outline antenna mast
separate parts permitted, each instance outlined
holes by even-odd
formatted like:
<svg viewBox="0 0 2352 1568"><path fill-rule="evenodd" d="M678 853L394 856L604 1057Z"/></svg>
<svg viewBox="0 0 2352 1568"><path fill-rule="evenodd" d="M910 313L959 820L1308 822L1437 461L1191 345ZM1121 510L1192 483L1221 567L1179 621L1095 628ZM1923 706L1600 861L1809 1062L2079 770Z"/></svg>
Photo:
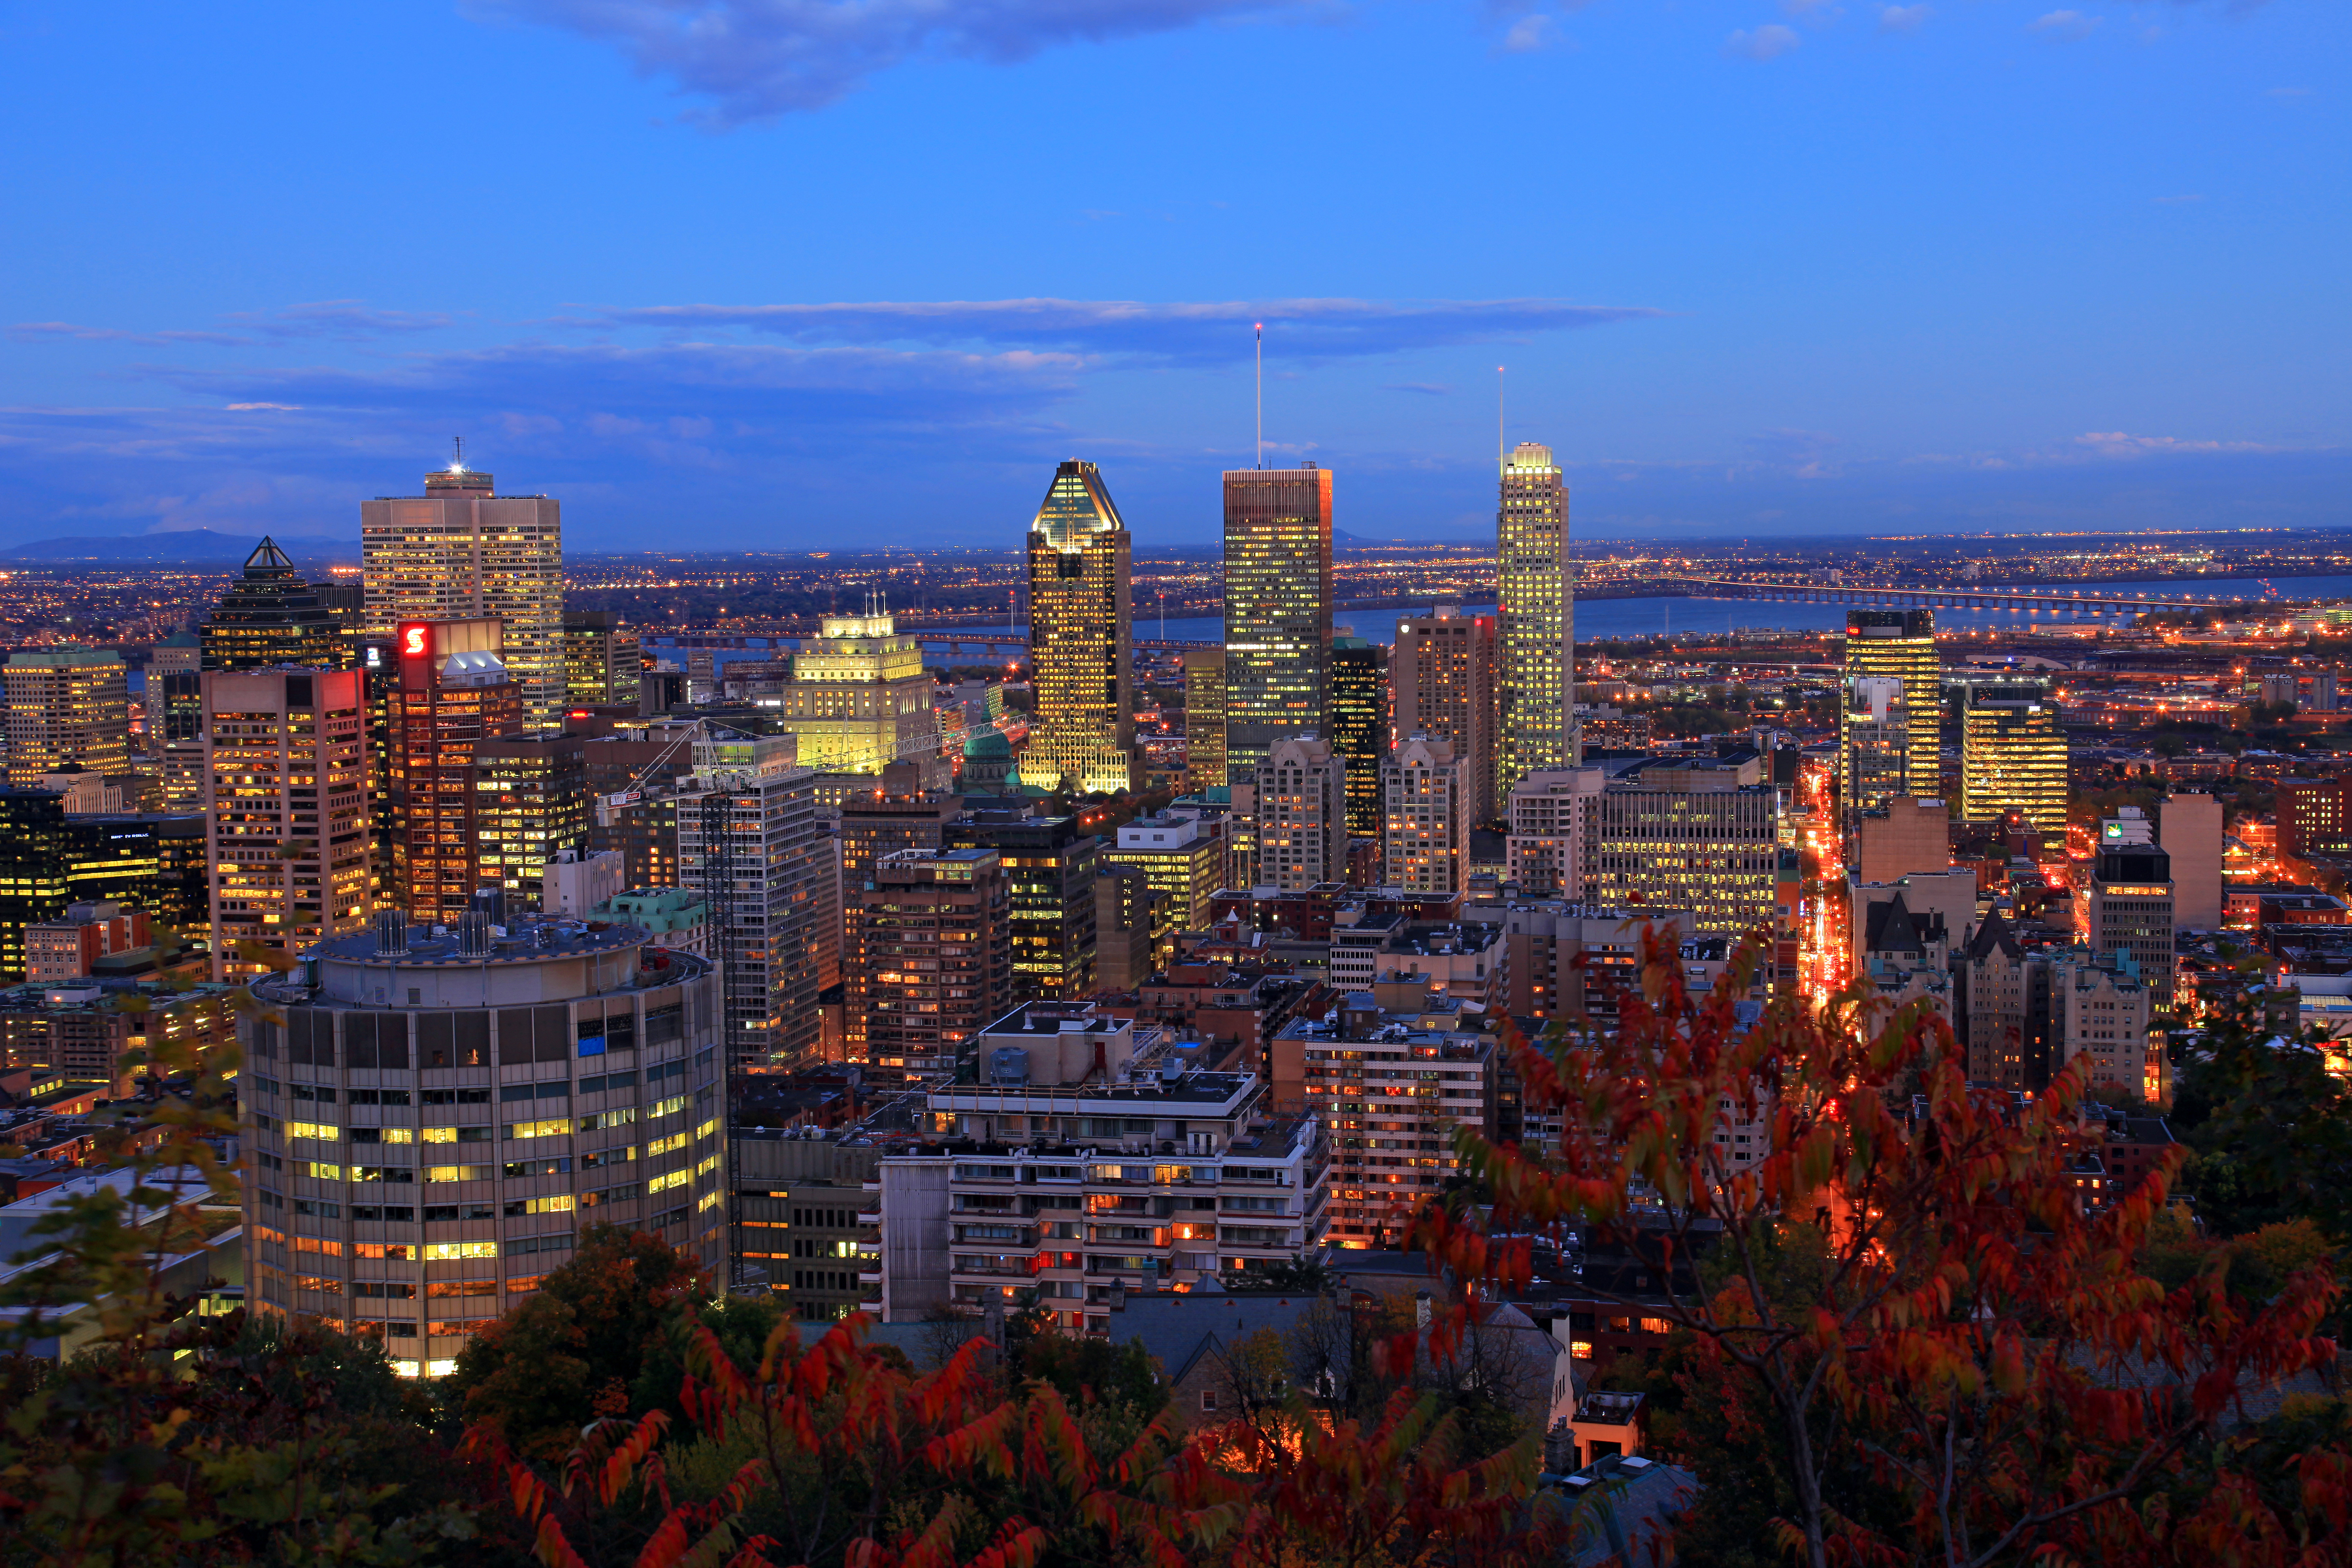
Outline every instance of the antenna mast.
<svg viewBox="0 0 2352 1568"><path fill-rule="evenodd" d="M1263 469L1263 322L1255 323L1255 397L1256 408L1255 468Z"/></svg>
<svg viewBox="0 0 2352 1568"><path fill-rule="evenodd" d="M452 467L453 471L465 471L462 460L462 437L453 437L453 445L454 452Z"/></svg>
<svg viewBox="0 0 2352 1568"><path fill-rule="evenodd" d="M1505 366L1497 365L1498 468L1507 461L1507 440L1506 433L1505 406Z"/></svg>

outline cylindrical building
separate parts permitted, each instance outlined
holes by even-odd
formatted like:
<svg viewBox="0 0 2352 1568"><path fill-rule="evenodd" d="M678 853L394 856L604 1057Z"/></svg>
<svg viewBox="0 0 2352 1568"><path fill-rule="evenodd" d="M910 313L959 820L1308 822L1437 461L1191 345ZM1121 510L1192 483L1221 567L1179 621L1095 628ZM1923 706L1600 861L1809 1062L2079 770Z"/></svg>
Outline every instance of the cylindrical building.
<svg viewBox="0 0 2352 1568"><path fill-rule="evenodd" d="M468 1336L520 1301L570 1255L581 1226L613 1222L661 1236L719 1271L725 1249L724 1122L718 980L707 960L655 947L636 926L530 918L501 927L477 912L443 936L385 910L373 931L320 942L294 972L256 983L253 993L269 1010L241 1021L249 1303L261 1313L306 1316L382 1337L401 1372L446 1374Z"/></svg>

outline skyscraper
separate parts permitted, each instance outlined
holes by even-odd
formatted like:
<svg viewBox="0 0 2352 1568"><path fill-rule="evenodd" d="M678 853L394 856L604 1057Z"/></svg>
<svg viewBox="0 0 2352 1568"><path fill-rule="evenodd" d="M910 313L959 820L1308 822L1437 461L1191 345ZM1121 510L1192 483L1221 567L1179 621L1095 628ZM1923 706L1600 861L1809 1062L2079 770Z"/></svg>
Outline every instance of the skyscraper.
<svg viewBox="0 0 2352 1568"><path fill-rule="evenodd" d="M355 671L270 668L208 671L202 676L205 773L203 801L213 875L209 907L215 979L236 962L235 944L252 941L290 955L316 942L361 930L368 918L369 898L367 721L363 676Z"/></svg>
<svg viewBox="0 0 2352 1568"><path fill-rule="evenodd" d="M2032 680L1970 681L1959 687L1962 759L1959 816L1969 822L1997 822L2007 809L2018 809L2035 831L2063 840L2068 816L2068 741L2059 723L2058 709L2045 684Z"/></svg>
<svg viewBox="0 0 2352 1568"><path fill-rule="evenodd" d="M289 665L325 669L341 668L349 662L341 626L315 587L303 578L273 540L266 537L245 562L242 578L233 584L198 630L203 670L258 668Z"/></svg>
<svg viewBox="0 0 2352 1568"><path fill-rule="evenodd" d="M1345 763L1348 781L1347 830L1350 837L1378 839L1382 832L1381 765L1389 752L1391 729L1389 699L1389 656L1387 648L1353 636L1351 627L1340 627L1334 639L1331 661L1328 732L1333 752Z"/></svg>
<svg viewBox="0 0 2352 1568"><path fill-rule="evenodd" d="M2169 854L2156 840L2152 826L2137 807L2124 806L2115 817L2103 819L2095 853L2087 922L2088 941L2095 961L2129 966L2151 994L2158 1013L2170 1013L2177 961L2175 893Z"/></svg>
<svg viewBox="0 0 2352 1568"><path fill-rule="evenodd" d="M1550 448L1535 443L1520 443L1502 464L1497 529L1497 571L1502 733L1493 798L1506 799L1520 779L1532 771L1573 766L1578 760L1573 715L1573 571L1570 550L1569 495Z"/></svg>
<svg viewBox="0 0 2352 1568"><path fill-rule="evenodd" d="M388 765L386 771L393 836L391 903L418 923L450 925L465 912L482 881L502 881L482 865L484 795L479 790L476 748L481 741L520 733L523 721L520 690L502 663L498 620L478 618L457 621L402 623L398 628L398 684L387 694Z"/></svg>
<svg viewBox="0 0 2352 1568"><path fill-rule="evenodd" d="M1877 712L1890 705L1863 683L1877 679L1893 679L1902 682L1902 703L1908 724L1907 742L1892 771L1882 769L1875 773L1888 796L1898 794L1927 797L1939 795L1940 682L1931 610L1853 609L1847 616L1839 779L1849 784L1856 775L1856 717L1864 711ZM1877 805L1878 799L1850 798L1842 803L1848 812Z"/></svg>
<svg viewBox="0 0 2352 1568"><path fill-rule="evenodd" d="M509 910L544 909L545 867L555 854L585 848L589 815L583 738L575 733L485 739L475 745L480 872L486 883L498 882L507 890Z"/></svg>
<svg viewBox="0 0 2352 1568"><path fill-rule="evenodd" d="M72 763L100 774L120 774L129 767L129 723L126 663L118 652L72 646L21 649L12 654L0 675L6 691L7 775L11 787L26 787Z"/></svg>
<svg viewBox="0 0 2352 1568"><path fill-rule="evenodd" d="M621 626L613 611L566 611L562 617L562 643L567 702L576 705L636 704L640 696L641 663L640 640L636 633Z"/></svg>
<svg viewBox="0 0 2352 1568"><path fill-rule="evenodd" d="M1134 784L1134 719L1129 590L1130 537L1094 463L1070 459L1060 464L1027 537L1034 713L1020 771L1024 784L1052 791L1067 776L1084 792L1117 793Z"/></svg>
<svg viewBox="0 0 2352 1568"><path fill-rule="evenodd" d="M1185 689L1186 786L1192 791L1227 786L1226 744L1225 652L1220 648L1187 648L1181 655Z"/></svg>
<svg viewBox="0 0 2352 1568"><path fill-rule="evenodd" d="M490 474L453 462L449 468L427 474L422 498L380 498L362 504L366 631L388 637L400 623L495 617L504 623L503 659L520 693L527 729L558 730L566 695L562 657L562 562L560 504L551 497L496 497Z"/></svg>
<svg viewBox="0 0 2352 1568"><path fill-rule="evenodd" d="M862 911L871 973L855 994L865 1014L858 1031L870 1051L869 1081L885 1084L951 1077L976 1057L979 1033L1012 1006L1012 963L1009 885L999 854L991 848L908 849L884 853L873 866L871 878L854 896Z"/></svg>
<svg viewBox="0 0 2352 1568"><path fill-rule="evenodd" d="M1256 794L1259 881L1281 889L1297 889L1344 879L1347 863L1347 784L1345 764L1332 754L1331 748L1310 732L1286 737L1275 742L1257 771Z"/></svg>
<svg viewBox="0 0 2352 1568"><path fill-rule="evenodd" d="M1497 745L1501 722L1498 616L1464 615L1457 605L1441 605L1431 615L1400 617L1391 668L1395 699L1394 732L1400 736L1423 734L1448 742L1454 758L1464 765L1473 822L1483 825L1497 816L1509 792L1497 793Z"/></svg>
<svg viewBox="0 0 2352 1568"><path fill-rule="evenodd" d="M1227 782L1250 782L1277 740L1321 729L1327 723L1328 662L1332 636L1332 475L1310 463L1298 469L1234 470L1223 474Z"/></svg>

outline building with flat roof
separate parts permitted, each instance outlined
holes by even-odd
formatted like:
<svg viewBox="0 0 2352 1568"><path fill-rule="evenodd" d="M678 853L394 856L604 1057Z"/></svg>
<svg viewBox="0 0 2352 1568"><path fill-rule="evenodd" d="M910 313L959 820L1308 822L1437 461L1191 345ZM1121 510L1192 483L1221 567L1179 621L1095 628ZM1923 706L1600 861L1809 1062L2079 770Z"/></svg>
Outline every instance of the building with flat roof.
<svg viewBox="0 0 2352 1568"><path fill-rule="evenodd" d="M1333 637L1332 471L1308 463L1298 469L1228 470L1223 476L1226 757L1227 783L1252 783L1276 741L1305 731L1320 731L1328 722L1328 664Z"/></svg>

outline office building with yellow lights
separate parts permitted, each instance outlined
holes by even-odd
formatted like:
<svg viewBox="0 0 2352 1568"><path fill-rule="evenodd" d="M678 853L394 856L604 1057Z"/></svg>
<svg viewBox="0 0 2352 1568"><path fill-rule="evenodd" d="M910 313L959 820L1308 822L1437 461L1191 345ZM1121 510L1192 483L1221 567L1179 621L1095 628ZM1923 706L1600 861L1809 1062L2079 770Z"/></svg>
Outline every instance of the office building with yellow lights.
<svg viewBox="0 0 2352 1568"><path fill-rule="evenodd" d="M2068 816L2068 742L2059 723L2058 708L2047 688L2039 681L1970 681L1958 685L1962 757L1959 816L1969 822L1992 822L2016 808L2037 832L2063 838Z"/></svg>
<svg viewBox="0 0 2352 1568"><path fill-rule="evenodd" d="M1500 742L1495 783L1486 803L1507 799L1520 779L1537 770L1573 766L1579 759L1574 726L1573 678L1574 598L1568 491L1549 447L1521 442L1502 464L1497 526Z"/></svg>
<svg viewBox="0 0 2352 1568"><path fill-rule="evenodd" d="M1583 880L1588 901L1635 910L1687 910L1696 931L1737 935L1776 920L1779 854L1778 792L1760 779L1760 766L1751 754L1744 759L1686 764L1664 759L1620 770L1589 805L1591 867Z"/></svg>
<svg viewBox="0 0 2352 1568"><path fill-rule="evenodd" d="M1352 635L1352 628L1343 626L1334 637L1330 666L1329 718L1327 731L1333 752L1347 767L1347 830L1350 837L1378 840L1382 831L1381 768L1391 748L1389 649Z"/></svg>
<svg viewBox="0 0 2352 1568"><path fill-rule="evenodd" d="M1227 783L1251 784L1278 740L1325 729L1332 628L1332 472L1308 464L1298 469L1230 470L1223 475Z"/></svg>
<svg viewBox="0 0 2352 1568"><path fill-rule="evenodd" d="M895 619L881 598L870 595L863 615L824 616L819 637L804 640L782 695L782 727L796 739L798 764L822 773L878 774L893 761L917 764L919 788L940 787L946 782L929 676L917 638L896 631Z"/></svg>
<svg viewBox="0 0 2352 1568"><path fill-rule="evenodd" d="M497 496L490 474L453 463L449 468L426 474L425 497L381 498L362 504L365 632L387 637L404 622L495 618L504 624L502 659L521 697L526 729L559 730L567 695L563 657L562 553L560 503L545 496Z"/></svg>
<svg viewBox="0 0 2352 1568"><path fill-rule="evenodd" d="M1034 712L1020 767L1023 784L1051 791L1068 780L1082 793L1118 793L1135 784L1134 705L1129 593L1131 539L1095 464L1072 459L1060 464L1027 536Z"/></svg>
<svg viewBox="0 0 2352 1568"><path fill-rule="evenodd" d="M1854 609L1848 612L1844 650L1839 778L1851 788L1858 775L1874 781L1870 787L1884 790L1871 798L1849 797L1843 804L1849 812L1871 808L1891 795L1938 795L1941 707L1940 670L1931 610ZM1886 745L1894 737L1874 738L1855 731L1884 729L1885 709L1899 705L1907 727L1898 750L1884 764L1856 772L1855 747L1864 744ZM1883 689L1864 686L1864 682L1890 679L1901 682L1901 702L1895 705ZM1874 714L1866 723L1859 716Z"/></svg>
<svg viewBox="0 0 2352 1568"><path fill-rule="evenodd" d="M337 669L350 665L348 640L335 612L325 604L318 588L302 578L289 557L267 536L246 560L242 574L199 627L201 667L205 670L260 668L279 666Z"/></svg>
<svg viewBox="0 0 2352 1568"><path fill-rule="evenodd" d="M118 652L72 646L19 649L0 671L7 700L8 784L25 788L73 764L100 774L120 774L129 767L129 715L126 663Z"/></svg>

